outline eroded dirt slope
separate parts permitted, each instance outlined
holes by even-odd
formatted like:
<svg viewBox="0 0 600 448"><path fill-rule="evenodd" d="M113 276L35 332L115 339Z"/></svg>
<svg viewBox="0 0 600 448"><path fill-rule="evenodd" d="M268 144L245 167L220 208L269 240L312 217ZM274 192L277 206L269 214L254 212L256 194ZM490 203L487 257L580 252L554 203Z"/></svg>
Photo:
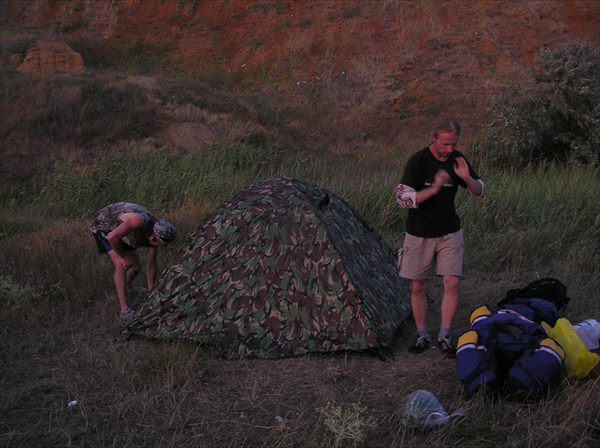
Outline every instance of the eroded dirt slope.
<svg viewBox="0 0 600 448"><path fill-rule="evenodd" d="M134 42L166 49L164 59L156 63L158 69L204 79L208 77L228 77L236 82L234 88L263 95L262 101L285 111L286 131L303 136L313 145L339 150L379 147L396 143L399 138L420 138L433 117L439 114L454 114L462 118L466 131L472 135L485 124L485 112L491 98L510 83L526 83L531 77L535 59L540 50L570 40L584 40L600 48L600 3L595 0L524 0L373 1L233 0L122 0L117 2L89 0L1 0L4 42L17 32L52 40L89 39L115 51ZM163 125L155 135L171 144L193 146L220 132L216 129L204 129L200 140L184 137L186 133L164 123L169 117L164 115ZM310 112L311 104L320 109L322 113ZM191 124L187 129L199 133Z"/></svg>

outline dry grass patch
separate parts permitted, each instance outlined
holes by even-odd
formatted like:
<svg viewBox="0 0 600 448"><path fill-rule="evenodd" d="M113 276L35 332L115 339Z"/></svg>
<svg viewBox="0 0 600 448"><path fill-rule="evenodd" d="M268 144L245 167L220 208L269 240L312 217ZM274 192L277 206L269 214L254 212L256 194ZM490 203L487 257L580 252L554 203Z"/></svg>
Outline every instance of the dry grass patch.
<svg viewBox="0 0 600 448"><path fill-rule="evenodd" d="M110 264L97 261L93 248L80 245L89 236L82 233L83 221L68 223L56 222L40 232L1 241L0 263L21 296L7 303L3 298L0 320L3 368L0 412L3 428L0 440L4 446L165 446L262 447L441 446L512 446L535 447L590 446L597 431L600 384L597 370L587 380L565 380L555 395L534 405L493 400L483 394L467 401L462 398L462 386L455 378L455 364L433 350L417 357L406 352L413 339L414 326L409 322L398 334L387 363L369 354L342 353L275 360L223 360L212 347L180 341L164 342L122 339L115 316L117 305L112 289ZM449 413L464 406L469 414L431 432L404 428L401 423L403 406L410 392L423 388L435 394ZM488 280L472 275L465 280L455 332L459 333L468 327L468 315L475 307L491 301L513 284L509 279ZM440 284L434 281L430 293L434 300L429 317L432 329L437 328ZM184 215L183 210L168 213L170 220ZM133 306L144 298L140 296L133 297ZM581 304L579 314L590 309ZM67 407L70 401L77 401L77 406ZM201 208L192 214L204 214Z"/></svg>

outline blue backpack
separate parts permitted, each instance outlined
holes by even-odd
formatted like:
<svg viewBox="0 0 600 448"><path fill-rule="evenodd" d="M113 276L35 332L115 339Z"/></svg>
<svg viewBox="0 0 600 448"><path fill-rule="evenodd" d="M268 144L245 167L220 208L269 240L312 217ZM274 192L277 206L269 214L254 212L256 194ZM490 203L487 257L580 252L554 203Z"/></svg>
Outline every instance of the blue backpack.
<svg viewBox="0 0 600 448"><path fill-rule="evenodd" d="M546 334L555 323L559 315L556 306L547 300L534 298L517 298L499 308L490 308L483 306L474 311L470 318L470 330L458 339L456 361L457 377L464 385L464 393L469 398L483 388L510 399L520 400L539 399L560 382L560 375L565 356L563 348Z"/></svg>

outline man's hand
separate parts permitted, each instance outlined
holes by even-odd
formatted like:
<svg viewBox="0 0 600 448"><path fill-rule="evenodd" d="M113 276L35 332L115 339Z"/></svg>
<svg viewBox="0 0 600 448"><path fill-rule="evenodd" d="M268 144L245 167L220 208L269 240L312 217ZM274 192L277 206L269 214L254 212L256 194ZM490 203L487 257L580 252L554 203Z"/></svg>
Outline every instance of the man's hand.
<svg viewBox="0 0 600 448"><path fill-rule="evenodd" d="M454 170L457 175L464 180L467 185L468 190L471 195L478 197L482 197L486 195L485 185L482 180L477 180L472 177L471 176L468 165L465 159L461 157L457 157L454 161Z"/></svg>
<svg viewBox="0 0 600 448"><path fill-rule="evenodd" d="M445 184L446 182L450 180L450 176L448 172L444 170L438 170L434 177L432 185L417 192L415 198L416 204L420 204L432 197L438 194Z"/></svg>
<svg viewBox="0 0 600 448"><path fill-rule="evenodd" d="M454 170L457 175L462 179L466 181L470 176L469 168L467 163L465 159L462 157L458 157L454 159Z"/></svg>
<svg viewBox="0 0 600 448"><path fill-rule="evenodd" d="M448 172L444 170L438 170L438 171L435 176L433 184L433 185L438 193L439 192L446 182L450 180L450 176Z"/></svg>

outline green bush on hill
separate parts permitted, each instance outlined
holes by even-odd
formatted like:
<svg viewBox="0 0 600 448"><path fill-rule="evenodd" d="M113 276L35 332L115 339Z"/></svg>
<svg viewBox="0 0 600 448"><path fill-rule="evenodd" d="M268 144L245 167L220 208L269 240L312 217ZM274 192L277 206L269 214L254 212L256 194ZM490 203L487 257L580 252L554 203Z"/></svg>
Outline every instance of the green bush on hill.
<svg viewBox="0 0 600 448"><path fill-rule="evenodd" d="M141 88L129 83L107 83L92 77L86 78L7 76L3 80L2 92L3 118L0 129L2 138L6 138L12 133L25 132L40 138L47 138L84 145L112 142L124 139L138 139L148 136L155 123L155 113Z"/></svg>
<svg viewBox="0 0 600 448"><path fill-rule="evenodd" d="M540 70L534 77L534 88L529 92L523 86L509 85L505 93L494 98L491 112L493 117L488 134L489 145L493 150L493 159L501 165L521 167L547 162L592 164L600 164L600 78L600 66L597 62L599 53L587 43L569 42L555 48L542 50L536 60Z"/></svg>

